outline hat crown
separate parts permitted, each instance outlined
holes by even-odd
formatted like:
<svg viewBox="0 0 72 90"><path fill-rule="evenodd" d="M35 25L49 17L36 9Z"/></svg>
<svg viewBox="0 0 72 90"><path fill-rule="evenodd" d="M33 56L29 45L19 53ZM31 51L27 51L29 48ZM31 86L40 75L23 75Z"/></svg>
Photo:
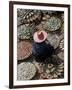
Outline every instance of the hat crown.
<svg viewBox="0 0 72 90"><path fill-rule="evenodd" d="M38 35L38 39L43 40L44 39L44 35L43 32L38 32L37 35Z"/></svg>

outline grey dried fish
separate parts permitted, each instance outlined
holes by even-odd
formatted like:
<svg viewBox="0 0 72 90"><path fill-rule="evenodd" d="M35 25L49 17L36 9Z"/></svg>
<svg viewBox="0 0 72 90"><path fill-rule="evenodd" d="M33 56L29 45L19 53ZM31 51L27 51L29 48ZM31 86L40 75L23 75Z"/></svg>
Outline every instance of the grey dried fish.
<svg viewBox="0 0 72 90"><path fill-rule="evenodd" d="M64 50L64 40L63 38L60 42L59 47L63 52Z"/></svg>

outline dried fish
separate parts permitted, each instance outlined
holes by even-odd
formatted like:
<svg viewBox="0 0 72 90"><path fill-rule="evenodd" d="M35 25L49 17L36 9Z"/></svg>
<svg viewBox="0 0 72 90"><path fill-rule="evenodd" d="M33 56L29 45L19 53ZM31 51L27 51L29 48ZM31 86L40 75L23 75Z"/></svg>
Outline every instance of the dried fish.
<svg viewBox="0 0 72 90"><path fill-rule="evenodd" d="M50 69L53 68L53 64L48 64L48 68Z"/></svg>
<svg viewBox="0 0 72 90"><path fill-rule="evenodd" d="M64 51L64 40L63 38L60 42L59 46L62 51Z"/></svg>
<svg viewBox="0 0 72 90"><path fill-rule="evenodd" d="M54 72L56 68L54 66L50 71L50 72Z"/></svg>
<svg viewBox="0 0 72 90"><path fill-rule="evenodd" d="M34 64L36 67L38 71L38 73L43 73L44 72L44 68L45 64L41 63L39 63L35 61Z"/></svg>
<svg viewBox="0 0 72 90"><path fill-rule="evenodd" d="M47 68L46 73L49 74L50 72L49 68L48 70Z"/></svg>
<svg viewBox="0 0 72 90"><path fill-rule="evenodd" d="M54 73L53 76L54 78L58 78L58 75Z"/></svg>
<svg viewBox="0 0 72 90"><path fill-rule="evenodd" d="M47 79L53 79L53 76L50 74L48 74L47 77Z"/></svg>
<svg viewBox="0 0 72 90"><path fill-rule="evenodd" d="M41 73L40 75L40 79L47 79L47 73Z"/></svg>

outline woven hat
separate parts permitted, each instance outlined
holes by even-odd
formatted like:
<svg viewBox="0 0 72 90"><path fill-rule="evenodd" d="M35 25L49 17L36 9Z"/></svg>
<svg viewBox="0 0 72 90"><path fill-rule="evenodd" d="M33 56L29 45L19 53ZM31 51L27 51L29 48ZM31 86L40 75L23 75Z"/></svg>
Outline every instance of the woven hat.
<svg viewBox="0 0 72 90"><path fill-rule="evenodd" d="M34 33L33 37L34 41L40 43L44 41L45 41L45 40L47 37L47 33L45 31L41 30L42 31L38 31Z"/></svg>

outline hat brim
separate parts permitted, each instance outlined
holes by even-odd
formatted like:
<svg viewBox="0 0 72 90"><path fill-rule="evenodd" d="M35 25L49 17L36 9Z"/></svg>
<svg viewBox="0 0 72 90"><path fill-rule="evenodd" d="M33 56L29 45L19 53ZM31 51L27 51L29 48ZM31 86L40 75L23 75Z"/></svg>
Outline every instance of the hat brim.
<svg viewBox="0 0 72 90"><path fill-rule="evenodd" d="M41 42L45 41L45 40L47 37L47 33L44 31L40 31L43 33L44 37L44 39L40 40L38 37L37 32L34 33L33 37L35 42L41 43Z"/></svg>

